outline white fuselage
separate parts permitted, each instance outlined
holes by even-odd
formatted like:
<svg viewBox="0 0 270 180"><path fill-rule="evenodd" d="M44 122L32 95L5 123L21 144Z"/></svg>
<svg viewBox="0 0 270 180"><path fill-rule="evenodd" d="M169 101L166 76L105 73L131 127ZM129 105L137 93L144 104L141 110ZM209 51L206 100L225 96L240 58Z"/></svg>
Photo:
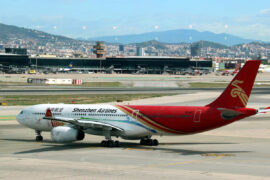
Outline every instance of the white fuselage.
<svg viewBox="0 0 270 180"><path fill-rule="evenodd" d="M124 130L121 134L111 134L114 136L119 136L126 139L138 139L142 137L156 135L162 135L155 130L150 128L136 120L136 118L128 115L116 107L112 105L104 105L98 104L92 105L58 104L41 104L25 108L21 112L17 117L17 121L21 124L30 128L40 131L51 131L53 127L65 125L61 122L43 119L45 115L47 109L50 108L54 117L61 117L79 119L86 121L92 121L105 123L113 125L118 127ZM88 128L83 131L86 133L98 135L104 135L102 131L98 131L95 129Z"/></svg>

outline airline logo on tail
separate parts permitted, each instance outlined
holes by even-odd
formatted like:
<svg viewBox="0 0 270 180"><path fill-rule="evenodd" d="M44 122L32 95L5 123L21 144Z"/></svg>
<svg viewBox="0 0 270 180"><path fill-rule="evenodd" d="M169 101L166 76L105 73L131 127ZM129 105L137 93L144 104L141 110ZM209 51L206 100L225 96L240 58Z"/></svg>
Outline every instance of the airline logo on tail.
<svg viewBox="0 0 270 180"><path fill-rule="evenodd" d="M246 93L238 84L243 84L244 81L236 80L232 82L232 86L236 87L232 89L231 92L231 96L234 98L239 97L239 98L242 103L244 107L246 106L248 101L248 97Z"/></svg>

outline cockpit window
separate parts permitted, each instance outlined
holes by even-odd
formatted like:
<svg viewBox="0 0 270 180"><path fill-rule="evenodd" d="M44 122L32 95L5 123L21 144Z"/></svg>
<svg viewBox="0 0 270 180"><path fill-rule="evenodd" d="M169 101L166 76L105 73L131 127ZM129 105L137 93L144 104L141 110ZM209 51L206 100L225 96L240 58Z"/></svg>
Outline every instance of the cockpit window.
<svg viewBox="0 0 270 180"><path fill-rule="evenodd" d="M21 111L20 114L23 114L23 111Z"/></svg>

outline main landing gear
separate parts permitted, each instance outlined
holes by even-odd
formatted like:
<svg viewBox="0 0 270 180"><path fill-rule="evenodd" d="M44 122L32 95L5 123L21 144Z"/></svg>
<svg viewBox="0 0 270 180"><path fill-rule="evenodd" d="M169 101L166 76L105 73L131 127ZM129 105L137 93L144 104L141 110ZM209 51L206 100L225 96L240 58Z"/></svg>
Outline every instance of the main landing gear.
<svg viewBox="0 0 270 180"><path fill-rule="evenodd" d="M36 141L43 141L43 137L41 135L41 131L37 130L35 131L37 136L36 137Z"/></svg>
<svg viewBox="0 0 270 180"><path fill-rule="evenodd" d="M159 145L159 143L157 139L152 139L148 138L146 139L141 139L140 141L140 145L157 146Z"/></svg>
<svg viewBox="0 0 270 180"><path fill-rule="evenodd" d="M120 146L119 141L107 140L103 140L101 143L102 146L105 147L119 147Z"/></svg>
<svg viewBox="0 0 270 180"><path fill-rule="evenodd" d="M120 145L119 146L119 141L113 141L111 138L111 131L106 131L104 132L105 138L106 140L101 141L101 145L104 147L119 147Z"/></svg>

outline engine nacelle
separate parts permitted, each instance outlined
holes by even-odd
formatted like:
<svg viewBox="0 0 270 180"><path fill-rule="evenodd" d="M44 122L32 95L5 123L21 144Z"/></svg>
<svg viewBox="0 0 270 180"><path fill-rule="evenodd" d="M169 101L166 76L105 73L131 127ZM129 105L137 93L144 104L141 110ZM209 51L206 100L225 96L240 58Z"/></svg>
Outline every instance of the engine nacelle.
<svg viewBox="0 0 270 180"><path fill-rule="evenodd" d="M53 128L51 131L51 136L53 141L58 142L70 142L79 140L83 140L84 139L85 133L83 131L66 126L60 126Z"/></svg>

